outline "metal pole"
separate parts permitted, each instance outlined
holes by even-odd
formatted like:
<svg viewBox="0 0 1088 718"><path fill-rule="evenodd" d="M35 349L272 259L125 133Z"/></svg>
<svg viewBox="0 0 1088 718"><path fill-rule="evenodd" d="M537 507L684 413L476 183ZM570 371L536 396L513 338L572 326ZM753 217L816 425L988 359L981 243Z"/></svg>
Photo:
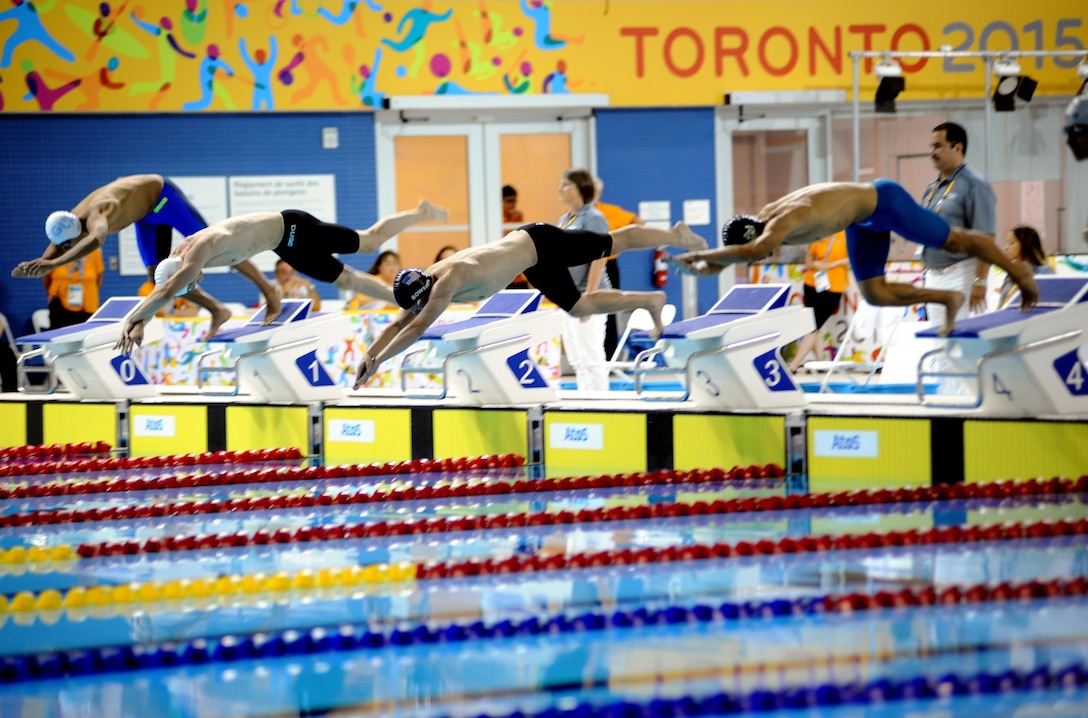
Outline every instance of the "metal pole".
<svg viewBox="0 0 1088 718"><path fill-rule="evenodd" d="M854 182L860 182L860 102L859 98L860 88L860 77L859 56L855 53L851 53L851 58L853 62L853 178Z"/></svg>
<svg viewBox="0 0 1088 718"><path fill-rule="evenodd" d="M991 144L990 140L991 134L993 108L990 100L992 83L992 59L988 57L985 60L985 83L984 106L984 136L983 140L985 144L984 158L983 177L990 180L991 153Z"/></svg>

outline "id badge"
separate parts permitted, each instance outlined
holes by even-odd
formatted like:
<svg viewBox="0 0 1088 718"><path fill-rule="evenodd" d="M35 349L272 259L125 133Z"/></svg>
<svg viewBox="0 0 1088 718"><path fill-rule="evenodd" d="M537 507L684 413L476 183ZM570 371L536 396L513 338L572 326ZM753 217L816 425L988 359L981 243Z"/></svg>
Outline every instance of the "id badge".
<svg viewBox="0 0 1088 718"><path fill-rule="evenodd" d="M820 293L830 290L831 284L827 272L820 271L822 272L816 272L814 276L814 287L817 292Z"/></svg>
<svg viewBox="0 0 1088 718"><path fill-rule="evenodd" d="M84 300L83 286L80 284L69 285L67 292L67 300L66 304L69 309L73 310L82 309Z"/></svg>

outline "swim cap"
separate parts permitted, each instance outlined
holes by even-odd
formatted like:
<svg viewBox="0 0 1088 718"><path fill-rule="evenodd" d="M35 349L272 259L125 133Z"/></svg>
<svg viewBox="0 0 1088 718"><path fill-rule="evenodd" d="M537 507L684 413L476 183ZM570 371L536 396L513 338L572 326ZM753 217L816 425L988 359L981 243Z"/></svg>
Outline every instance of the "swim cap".
<svg viewBox="0 0 1088 718"><path fill-rule="evenodd" d="M79 218L70 211L54 211L47 219L45 225L45 231L48 238L55 244L59 245L69 240L77 238L82 233L82 224Z"/></svg>
<svg viewBox="0 0 1088 718"><path fill-rule="evenodd" d="M746 244L761 235L766 224L754 216L746 215L735 215L723 225L722 234L723 244L728 245Z"/></svg>
<svg viewBox="0 0 1088 718"><path fill-rule="evenodd" d="M394 297L398 305L404 309L418 311L427 301L433 282L432 276L419 269L413 268L400 270L396 276L393 286Z"/></svg>
<svg viewBox="0 0 1088 718"><path fill-rule="evenodd" d="M179 271L183 263L181 259L177 257L168 257L160 262L155 269L154 278L155 284L159 285L163 284ZM193 282L176 292L175 296L181 296L189 292L196 286L196 282Z"/></svg>

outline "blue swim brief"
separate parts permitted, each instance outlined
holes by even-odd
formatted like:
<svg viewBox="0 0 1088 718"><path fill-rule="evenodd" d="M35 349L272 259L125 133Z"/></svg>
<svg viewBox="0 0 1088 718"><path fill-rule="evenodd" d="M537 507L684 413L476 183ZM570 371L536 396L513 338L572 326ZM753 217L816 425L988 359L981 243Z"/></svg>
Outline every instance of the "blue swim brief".
<svg viewBox="0 0 1088 718"><path fill-rule="evenodd" d="M894 231L907 240L930 247L939 248L944 246L950 233L950 226L941 216L920 206L899 184L887 179L878 179L871 184L877 189L877 203L875 211L865 220L848 226L846 230L848 253L855 278L859 282L884 274L890 247L890 233Z"/></svg>
<svg viewBox="0 0 1088 718"><path fill-rule="evenodd" d="M172 241L172 232L175 228L184 236L188 236L206 228L207 224L201 214L189 201L181 190L172 182L164 177L163 189L155 205L149 213L135 224L138 248L145 266L154 266L170 254Z"/></svg>

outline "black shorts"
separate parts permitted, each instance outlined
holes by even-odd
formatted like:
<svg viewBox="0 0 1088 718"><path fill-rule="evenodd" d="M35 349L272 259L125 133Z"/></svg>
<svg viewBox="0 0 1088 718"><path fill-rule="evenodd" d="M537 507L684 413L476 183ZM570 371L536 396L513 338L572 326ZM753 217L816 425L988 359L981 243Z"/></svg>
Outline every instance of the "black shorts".
<svg viewBox="0 0 1088 718"><path fill-rule="evenodd" d="M816 329L821 328L824 324L835 312L840 304L842 293L828 291L822 292L817 292L814 287L806 284L804 288L804 305L813 309Z"/></svg>
<svg viewBox="0 0 1088 718"><path fill-rule="evenodd" d="M280 243L273 251L298 272L323 282L333 283L338 279L345 265L332 253L357 253L360 247L360 239L356 230L339 225L322 222L309 213L297 210L281 211L284 222L284 233Z"/></svg>
<svg viewBox="0 0 1088 718"><path fill-rule="evenodd" d="M610 256L613 243L610 235L581 230L568 230L542 223L534 223L518 228L527 232L533 241L537 251L537 263L524 271L525 278L546 297L568 313L582 296L568 269Z"/></svg>

